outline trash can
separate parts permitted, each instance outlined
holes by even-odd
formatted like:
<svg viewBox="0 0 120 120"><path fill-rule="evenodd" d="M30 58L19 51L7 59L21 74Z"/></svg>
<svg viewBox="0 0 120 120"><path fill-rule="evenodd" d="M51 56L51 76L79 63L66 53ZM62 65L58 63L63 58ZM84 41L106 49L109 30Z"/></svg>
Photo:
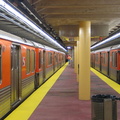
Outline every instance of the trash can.
<svg viewBox="0 0 120 120"><path fill-rule="evenodd" d="M104 95L98 94L100 95L93 95L91 99L92 103L91 102L92 107L91 105L92 111L92 120L117 120L117 104L116 100L117 100L116 96L110 95Z"/></svg>

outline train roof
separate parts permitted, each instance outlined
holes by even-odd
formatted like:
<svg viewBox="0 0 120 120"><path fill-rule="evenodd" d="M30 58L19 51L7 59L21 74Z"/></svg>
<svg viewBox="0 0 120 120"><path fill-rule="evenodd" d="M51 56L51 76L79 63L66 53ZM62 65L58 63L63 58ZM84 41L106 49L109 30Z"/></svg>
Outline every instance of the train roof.
<svg viewBox="0 0 120 120"><path fill-rule="evenodd" d="M64 54L66 54L64 52L56 50L56 49L46 46L45 47L46 50L51 50L57 52Z"/></svg>
<svg viewBox="0 0 120 120"><path fill-rule="evenodd" d="M97 50L100 49L111 46L111 47L115 45L115 46L119 44L120 44L120 30L117 30L115 33L110 35L104 39L98 42L97 42L91 46L91 51ZM115 49L116 49L116 48L115 47Z"/></svg>
<svg viewBox="0 0 120 120"><path fill-rule="evenodd" d="M0 37L1 39L4 39L9 41L11 41L16 43L25 44L25 45L34 46L34 47L43 48L47 50L52 50L58 52L59 51L51 47L46 46L42 44L33 41L34 41L28 40L24 38L21 38L21 37L17 36L10 33L0 30ZM64 52L61 52L61 53L64 53ZM59 52L60 52L60 51Z"/></svg>
<svg viewBox="0 0 120 120"><path fill-rule="evenodd" d="M0 30L0 38L3 39L14 42L19 43L25 44L30 46L34 46L34 44L30 41L28 40L17 36L4 31Z"/></svg>
<svg viewBox="0 0 120 120"><path fill-rule="evenodd" d="M47 46L45 46L45 49L48 50L52 50L57 52L58 50L55 49Z"/></svg>
<svg viewBox="0 0 120 120"><path fill-rule="evenodd" d="M115 45L110 48L112 49L120 49L120 44L116 45Z"/></svg>
<svg viewBox="0 0 120 120"><path fill-rule="evenodd" d="M99 52L106 51L110 51L111 47L107 47L102 49L91 51L94 52Z"/></svg>
<svg viewBox="0 0 120 120"><path fill-rule="evenodd" d="M91 51L91 53L100 52L104 51L108 51L116 49L120 49L120 44L116 44L118 45L115 45L101 49L97 50Z"/></svg>
<svg viewBox="0 0 120 120"><path fill-rule="evenodd" d="M39 43L32 41L35 47L41 48L45 48L45 45L43 45Z"/></svg>

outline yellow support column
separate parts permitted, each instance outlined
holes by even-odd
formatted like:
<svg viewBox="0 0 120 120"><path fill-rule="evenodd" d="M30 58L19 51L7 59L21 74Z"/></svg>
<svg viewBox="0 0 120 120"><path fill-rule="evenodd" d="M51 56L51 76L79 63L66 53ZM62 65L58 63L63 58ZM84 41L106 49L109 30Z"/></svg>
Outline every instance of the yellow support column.
<svg viewBox="0 0 120 120"><path fill-rule="evenodd" d="M74 69L75 73L78 73L78 65L77 60L78 62L78 51L77 50L78 44L79 41L77 40L79 40L78 37L74 40L77 42L77 45L75 46L74 47Z"/></svg>
<svg viewBox="0 0 120 120"><path fill-rule="evenodd" d="M77 46L76 59L76 69L77 73L76 71L77 75L77 80L79 83L79 70L78 66L79 62L79 41L77 41Z"/></svg>
<svg viewBox="0 0 120 120"><path fill-rule="evenodd" d="M76 56L77 50L76 51L77 47L75 45L74 47L74 72L77 73L77 69L76 71L77 67L76 62L76 58L77 54Z"/></svg>
<svg viewBox="0 0 120 120"><path fill-rule="evenodd" d="M82 21L80 22L79 37L80 42L79 46L81 47L79 47L80 53L78 61L79 59L79 62L78 62L80 66L79 69L80 73L79 74L79 99L82 100L90 100L90 45L91 29L91 22L89 21Z"/></svg>

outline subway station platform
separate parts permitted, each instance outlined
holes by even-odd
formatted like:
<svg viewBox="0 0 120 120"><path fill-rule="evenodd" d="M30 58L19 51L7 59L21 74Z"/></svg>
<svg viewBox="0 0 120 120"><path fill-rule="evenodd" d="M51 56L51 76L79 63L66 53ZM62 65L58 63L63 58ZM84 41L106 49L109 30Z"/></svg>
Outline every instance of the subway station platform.
<svg viewBox="0 0 120 120"><path fill-rule="evenodd" d="M74 69L67 63L57 72L44 84L38 89L29 97L4 120L91 120L91 100L86 100L86 101L78 99L78 83L76 79L76 74L74 73ZM101 94L107 94L114 95L118 97L120 97L120 85L117 84L101 74L95 70L91 68L91 97L92 95ZM116 120L120 120L120 101L117 101L117 113L118 119Z"/></svg>

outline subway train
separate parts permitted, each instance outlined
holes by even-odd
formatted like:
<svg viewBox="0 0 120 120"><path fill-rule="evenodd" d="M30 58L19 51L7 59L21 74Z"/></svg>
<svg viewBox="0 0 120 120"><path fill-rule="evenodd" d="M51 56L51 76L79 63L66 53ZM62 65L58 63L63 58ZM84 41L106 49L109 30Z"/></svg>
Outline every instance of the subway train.
<svg viewBox="0 0 120 120"><path fill-rule="evenodd" d="M117 83L120 84L120 44L116 44L118 45L114 45L101 49L92 51L91 54L91 67L92 67L105 75Z"/></svg>
<svg viewBox="0 0 120 120"><path fill-rule="evenodd" d="M65 53L52 48L47 46L45 46L39 43L23 39L19 37L6 32L0 30L0 119L2 119L11 111L30 95L33 91L39 87L52 75L62 66L65 64Z"/></svg>

